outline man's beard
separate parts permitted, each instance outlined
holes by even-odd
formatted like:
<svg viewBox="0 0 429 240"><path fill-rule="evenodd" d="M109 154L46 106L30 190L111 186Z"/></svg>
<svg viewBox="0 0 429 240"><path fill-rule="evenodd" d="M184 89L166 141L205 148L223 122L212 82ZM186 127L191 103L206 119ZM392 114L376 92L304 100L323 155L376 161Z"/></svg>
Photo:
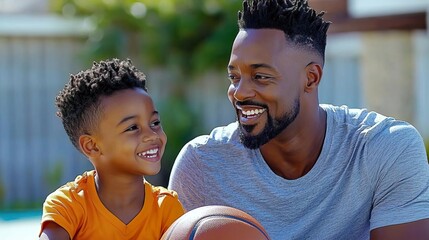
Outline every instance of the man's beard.
<svg viewBox="0 0 429 240"><path fill-rule="evenodd" d="M279 134L291 124L296 118L300 110L300 103L298 98L296 98L292 107L291 111L286 113L279 118L273 119L270 115L267 107L267 122L264 127L261 133L253 136L249 134L257 125L243 125L239 122L239 132L240 130L239 136L240 140L245 147L251 149L256 149L265 144Z"/></svg>

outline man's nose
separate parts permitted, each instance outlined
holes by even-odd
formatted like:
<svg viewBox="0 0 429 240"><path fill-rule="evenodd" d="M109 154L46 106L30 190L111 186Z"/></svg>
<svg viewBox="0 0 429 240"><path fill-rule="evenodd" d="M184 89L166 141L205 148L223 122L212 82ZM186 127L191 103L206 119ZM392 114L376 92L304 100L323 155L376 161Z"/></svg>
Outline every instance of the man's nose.
<svg viewBox="0 0 429 240"><path fill-rule="evenodd" d="M253 97L255 96L255 92L253 84L251 80L251 79L246 78L242 78L238 83L238 84L235 85L233 90L234 92L233 97L234 95L235 100L239 101L243 101Z"/></svg>

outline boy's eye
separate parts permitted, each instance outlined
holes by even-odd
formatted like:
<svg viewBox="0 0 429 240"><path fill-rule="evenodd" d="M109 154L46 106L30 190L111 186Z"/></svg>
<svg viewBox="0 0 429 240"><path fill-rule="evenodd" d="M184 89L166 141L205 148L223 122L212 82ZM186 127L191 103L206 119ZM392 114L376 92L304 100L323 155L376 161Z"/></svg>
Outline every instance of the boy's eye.
<svg viewBox="0 0 429 240"><path fill-rule="evenodd" d="M125 132L129 131L133 131L138 129L137 125L133 125L129 127L125 130Z"/></svg>
<svg viewBox="0 0 429 240"><path fill-rule="evenodd" d="M151 127L156 127L161 125L161 121L159 120L157 120L151 123Z"/></svg>

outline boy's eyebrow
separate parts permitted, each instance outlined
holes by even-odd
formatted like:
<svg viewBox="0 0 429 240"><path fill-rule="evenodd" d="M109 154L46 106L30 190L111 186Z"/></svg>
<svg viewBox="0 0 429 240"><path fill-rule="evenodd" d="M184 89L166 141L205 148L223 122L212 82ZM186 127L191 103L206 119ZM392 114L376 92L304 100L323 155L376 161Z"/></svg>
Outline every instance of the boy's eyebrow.
<svg viewBox="0 0 429 240"><path fill-rule="evenodd" d="M133 116L129 116L122 119L117 125L118 126L127 121L134 118L138 118L137 117L136 115L131 115ZM160 113L157 111L153 111L152 113L152 117L154 115L156 115Z"/></svg>

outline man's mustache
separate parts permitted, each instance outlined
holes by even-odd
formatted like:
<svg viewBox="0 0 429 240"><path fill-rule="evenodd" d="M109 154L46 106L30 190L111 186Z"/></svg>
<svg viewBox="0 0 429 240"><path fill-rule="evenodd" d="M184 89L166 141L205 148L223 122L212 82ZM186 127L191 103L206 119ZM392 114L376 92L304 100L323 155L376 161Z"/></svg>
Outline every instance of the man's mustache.
<svg viewBox="0 0 429 240"><path fill-rule="evenodd" d="M244 101L238 101L234 104L237 106L250 105L258 106L262 108L267 108L269 107L265 104L257 102L251 100L248 100Z"/></svg>

